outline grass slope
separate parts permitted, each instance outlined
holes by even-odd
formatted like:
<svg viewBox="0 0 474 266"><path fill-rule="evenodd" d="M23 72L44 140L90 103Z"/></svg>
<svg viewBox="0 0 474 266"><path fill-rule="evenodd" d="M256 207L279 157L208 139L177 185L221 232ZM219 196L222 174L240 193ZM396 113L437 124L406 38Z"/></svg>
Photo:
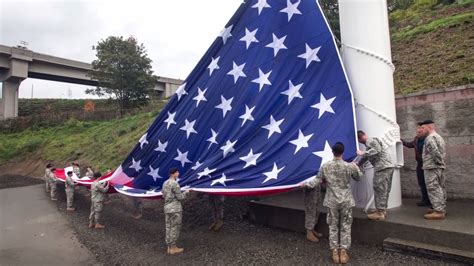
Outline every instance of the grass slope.
<svg viewBox="0 0 474 266"><path fill-rule="evenodd" d="M51 160L61 164L71 160L79 160L84 164L91 164L98 169L104 170L109 167L113 168L119 165L125 158L154 119L156 112L152 113L146 113L115 120L103 122L82 122L71 120L62 126L47 128L36 130L27 130L19 133L9 134L0 134L0 164L13 160L19 160L33 158L46 161Z"/></svg>
<svg viewBox="0 0 474 266"><path fill-rule="evenodd" d="M452 5L429 5L430 1L419 1L408 9L395 11L390 14L390 18L393 61L396 67L394 78L396 91L403 94L474 83L474 0L464 0Z"/></svg>

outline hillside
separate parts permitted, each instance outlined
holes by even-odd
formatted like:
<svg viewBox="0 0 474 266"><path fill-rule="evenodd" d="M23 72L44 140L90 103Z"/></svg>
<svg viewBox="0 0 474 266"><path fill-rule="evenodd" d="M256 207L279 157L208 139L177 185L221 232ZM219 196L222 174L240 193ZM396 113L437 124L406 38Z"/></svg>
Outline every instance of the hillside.
<svg viewBox="0 0 474 266"><path fill-rule="evenodd" d="M396 70L394 74L395 88L397 92L402 94L474 83L474 0L459 0L449 5L436 4L436 1L418 0L407 9L401 9L390 13L390 28L392 40L392 55Z"/></svg>
<svg viewBox="0 0 474 266"><path fill-rule="evenodd" d="M13 160L18 161L34 158L39 161L45 161L52 160L56 162L60 165L72 160L79 160L84 164L91 164L102 171L109 167L113 168L119 165L136 143L136 142L146 130L158 113L156 111L151 113L145 113L116 120L101 122L80 122L72 119L62 126L33 130L28 130L18 133L10 134L0 133L0 165Z"/></svg>

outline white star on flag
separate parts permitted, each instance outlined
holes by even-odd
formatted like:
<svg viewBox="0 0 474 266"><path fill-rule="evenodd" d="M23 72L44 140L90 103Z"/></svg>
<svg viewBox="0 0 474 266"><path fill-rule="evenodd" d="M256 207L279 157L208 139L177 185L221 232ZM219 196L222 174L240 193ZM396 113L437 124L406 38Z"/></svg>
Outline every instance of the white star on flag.
<svg viewBox="0 0 474 266"><path fill-rule="evenodd" d="M271 7L267 2L267 0L257 0L257 3L252 6L252 8L257 8L258 10L258 15L260 15L263 9L266 8L271 8Z"/></svg>
<svg viewBox="0 0 474 266"><path fill-rule="evenodd" d="M337 97L329 98L331 99L326 99L322 93L320 95L320 102L313 105L311 107L319 110L318 120L320 118L321 118L324 113L327 112L335 114L334 110L332 109L331 105L336 98Z"/></svg>
<svg viewBox="0 0 474 266"><path fill-rule="evenodd" d="M196 102L196 107L198 107L199 103L202 101L207 101L207 99L206 99L204 94L206 93L207 89L207 88L203 90L201 90L198 86L198 95L193 98Z"/></svg>
<svg viewBox="0 0 474 266"><path fill-rule="evenodd" d="M245 63L238 65L233 61L233 69L228 72L227 75L232 75L234 79L234 84L236 83L240 76L241 77L246 77L246 75L243 71L244 66L245 68Z"/></svg>
<svg viewBox="0 0 474 266"><path fill-rule="evenodd" d="M317 55L321 47L320 45L319 47L312 49L307 43L306 45L306 49L305 53L298 55L298 58L301 58L306 60L306 69L310 65L312 61L320 62L321 61L319 57Z"/></svg>
<svg viewBox="0 0 474 266"><path fill-rule="evenodd" d="M209 71L209 75L211 76L214 71L214 70L219 69L219 65L218 64L220 57L220 56L214 59L212 56L212 60L208 67Z"/></svg>
<svg viewBox="0 0 474 266"><path fill-rule="evenodd" d="M212 169L209 169L207 166L202 172L198 173L198 178L196 179L199 179L204 176L212 177L211 176L210 174L217 170L216 168Z"/></svg>
<svg viewBox="0 0 474 266"><path fill-rule="evenodd" d="M136 172L139 172L142 168L140 164L141 162L141 160L137 161L134 160L134 158L132 158L132 166L131 164L130 168L135 169Z"/></svg>
<svg viewBox="0 0 474 266"><path fill-rule="evenodd" d="M224 186L226 186L225 182L234 180L232 179L227 179L227 178L224 173L223 173L221 177L221 178L213 180L211 184L211 186L213 186L218 183Z"/></svg>
<svg viewBox="0 0 474 266"><path fill-rule="evenodd" d="M245 41L246 45L246 49L248 49L252 42L258 43L259 42L255 36L258 30L258 28L251 32L246 28L245 29L245 35L239 40L241 41Z"/></svg>
<svg viewBox="0 0 474 266"><path fill-rule="evenodd" d="M263 128L269 130L267 139L269 139L275 132L277 133L281 133L280 126L284 121L284 119L282 119L278 121L275 120L273 116L270 117L270 122L269 124L262 127Z"/></svg>
<svg viewBox="0 0 474 266"><path fill-rule="evenodd" d="M161 179L162 178L159 174L159 168L154 169L151 165L149 166L150 172L147 173L147 175L151 176L153 179L155 183L157 179Z"/></svg>
<svg viewBox="0 0 474 266"><path fill-rule="evenodd" d="M184 83L178 87L177 91L176 89L176 94L178 97L178 101L180 100L182 96L188 94L185 89L186 85L186 82Z"/></svg>
<svg viewBox="0 0 474 266"><path fill-rule="evenodd" d="M140 144L140 148L142 149L144 145L149 143L147 139L147 133L145 134L140 138L139 142Z"/></svg>
<svg viewBox="0 0 474 266"><path fill-rule="evenodd" d="M245 106L246 110L245 113L238 118L243 119L241 126L242 127L245 123L247 120L254 121L254 117L252 115L253 109L254 111L255 106L251 108L250 109L247 105Z"/></svg>
<svg viewBox="0 0 474 266"><path fill-rule="evenodd" d="M243 167L244 169L251 165L252 165L256 166L256 162L258 158L263 154L261 153L254 154L252 149L250 149L250 153L249 151L248 155L238 158L246 163L244 167Z"/></svg>
<svg viewBox="0 0 474 266"><path fill-rule="evenodd" d="M197 132L194 128L194 123L195 125L196 120L189 122L186 118L185 123L185 125L179 129L187 132L186 133L187 139L189 138L190 134L194 133L198 133Z"/></svg>
<svg viewBox="0 0 474 266"><path fill-rule="evenodd" d="M221 37L223 41L224 45L225 45L226 42L228 38L229 38L233 35L231 33L233 26L234 25L230 25L230 26L224 28L220 33L218 37Z"/></svg>
<svg viewBox="0 0 474 266"><path fill-rule="evenodd" d="M270 172L262 173L267 177L262 183L262 184L265 183L270 180L277 180L278 176L278 175L285 167L284 165L282 168L278 168L276 163L274 163L273 168Z"/></svg>
<svg viewBox="0 0 474 266"><path fill-rule="evenodd" d="M303 98L299 91L301 88L303 84L304 83L299 84L295 86L292 82L293 81L289 80L289 89L285 91L284 91L280 93L288 96L288 105L292 102L294 98Z"/></svg>
<svg viewBox="0 0 474 266"><path fill-rule="evenodd" d="M203 164L201 162L197 161L193 167L191 167L192 170L196 170Z"/></svg>
<svg viewBox="0 0 474 266"><path fill-rule="evenodd" d="M287 48L284 44L284 42L287 36L286 35L281 38L279 38L274 34L272 34L273 41L264 47L273 48L274 52L274 56L275 58L279 51L279 50L283 49L287 49Z"/></svg>
<svg viewBox="0 0 474 266"><path fill-rule="evenodd" d="M216 133L212 128L211 131L212 136L208 139L205 141L210 142L208 149L209 148L213 145L211 144L218 144L217 140L216 140L218 133Z"/></svg>
<svg viewBox="0 0 474 266"><path fill-rule="evenodd" d="M223 152L223 156L224 158L230 153L234 152L236 150L232 147L236 144L237 140L233 142L232 142L229 140L227 140L226 144L220 148Z"/></svg>
<svg viewBox="0 0 474 266"><path fill-rule="evenodd" d="M313 152L313 154L321 158L322 160L320 166L320 167L325 163L332 160L333 156L332 149L327 140L325 143L324 150L320 151Z"/></svg>
<svg viewBox="0 0 474 266"><path fill-rule="evenodd" d="M233 99L233 97L229 99L225 99L221 94L221 103L214 108L221 109L223 113L223 117L225 118L227 112L232 110L232 106L231 106Z"/></svg>
<svg viewBox="0 0 474 266"><path fill-rule="evenodd" d="M188 152L182 153L178 148L177 150L178 156L173 159L180 162L183 168L186 163L191 163L191 161L187 158Z"/></svg>
<svg viewBox="0 0 474 266"><path fill-rule="evenodd" d="M168 130L171 124L176 124L176 120L175 122L174 118L176 114L176 112L172 113L171 114L168 110L168 116L166 120L163 122L167 123L167 128Z"/></svg>
<svg viewBox="0 0 474 266"><path fill-rule="evenodd" d="M158 140L158 147L153 150L161 152L166 152L166 148L168 144L168 142L161 143L161 142L162 141Z"/></svg>
<svg viewBox="0 0 474 266"><path fill-rule="evenodd" d="M295 154L302 148L307 148L309 139L314 135L312 134L310 134L305 136L300 129L299 132L298 138L294 140L290 141L290 143L296 146L296 148L294 154Z"/></svg>
<svg viewBox="0 0 474 266"><path fill-rule="evenodd" d="M265 85L272 85L270 81L269 82L269 77L272 71L270 70L269 72L265 73L259 68L259 77L251 81L254 83L260 84L259 85L259 93Z"/></svg>
<svg viewBox="0 0 474 266"><path fill-rule="evenodd" d="M289 22L294 14L299 14L299 15L303 14L298 10L299 3L300 5L301 0L298 1L292 4L290 0L287 0L287 7L281 10L280 11L280 12L285 13L287 13L288 17L288 22Z"/></svg>

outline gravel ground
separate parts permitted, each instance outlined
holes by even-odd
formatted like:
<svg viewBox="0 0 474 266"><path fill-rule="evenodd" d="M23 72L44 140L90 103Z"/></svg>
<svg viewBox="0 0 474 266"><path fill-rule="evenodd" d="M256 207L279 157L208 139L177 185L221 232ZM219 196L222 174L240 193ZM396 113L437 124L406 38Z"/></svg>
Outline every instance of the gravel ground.
<svg viewBox="0 0 474 266"><path fill-rule="evenodd" d="M8 175L1 175L0 178L0 189L1 189L26 186L39 184L44 183L44 181L40 179L25 176L10 174L6 174Z"/></svg>
<svg viewBox="0 0 474 266"><path fill-rule="evenodd" d="M226 215L225 225L219 233L206 230L211 221L210 209L206 198L196 195L187 200L184 206L184 218L179 246L186 248L183 254L172 256L165 254L166 246L164 242L164 215L162 209L162 201L144 201L144 217L140 220L136 220L130 217L132 205L129 199L121 195L116 194L110 196L112 203L104 207L104 222L108 228L104 230L91 229L87 228L90 203L85 188L79 188L76 192L76 199L75 203L77 210L74 214L66 214L65 207L65 194L61 192L57 203L58 209L67 216L80 242L95 254L99 262L109 265L169 265L173 264L186 265L200 265L204 264L221 265L247 265L252 264L295 265L312 265L331 264L328 248L327 238L322 239L318 244L308 242L303 234L270 228L250 223L244 217L247 210L245 199L239 198L228 198L225 203ZM352 265L446 265L446 263L432 260L382 251L380 247L369 246L355 243L350 252Z"/></svg>

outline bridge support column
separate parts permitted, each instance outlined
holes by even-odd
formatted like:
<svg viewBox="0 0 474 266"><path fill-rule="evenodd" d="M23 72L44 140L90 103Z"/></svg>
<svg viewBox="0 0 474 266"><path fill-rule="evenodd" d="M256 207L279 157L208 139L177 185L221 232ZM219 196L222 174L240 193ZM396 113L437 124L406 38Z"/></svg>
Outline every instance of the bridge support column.
<svg viewBox="0 0 474 266"><path fill-rule="evenodd" d="M23 79L10 79L6 81L3 81L2 88L2 103L0 106L0 118L4 120L11 118L18 117L18 105L19 87Z"/></svg>

